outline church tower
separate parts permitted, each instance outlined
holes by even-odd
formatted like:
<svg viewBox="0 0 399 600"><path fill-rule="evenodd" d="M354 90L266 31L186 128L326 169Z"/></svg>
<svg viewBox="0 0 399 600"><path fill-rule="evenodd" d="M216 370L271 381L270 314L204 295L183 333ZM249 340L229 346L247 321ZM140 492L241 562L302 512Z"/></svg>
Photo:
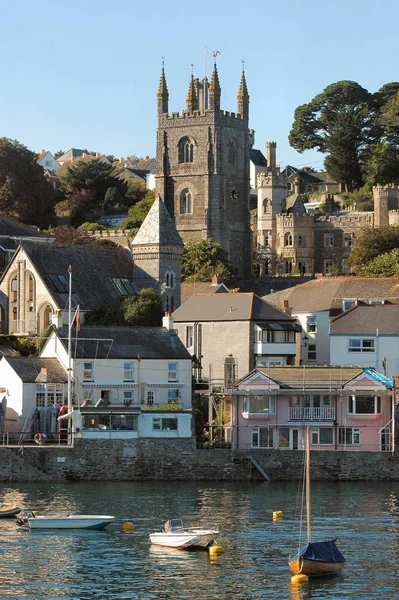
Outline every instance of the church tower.
<svg viewBox="0 0 399 600"><path fill-rule="evenodd" d="M250 277L252 270L252 255L249 204L250 151L254 133L248 130L249 112L249 97L244 71L242 75L237 98L237 114L221 110L221 89L217 67L215 61L210 83L205 76L201 81L191 75L186 102L186 109L182 113L168 112L168 94L164 70L162 70L158 93L157 166L156 181L156 192L160 195L175 223L177 229L184 242L210 238L220 243L227 252L232 264L237 270L239 277Z"/></svg>
<svg viewBox="0 0 399 600"><path fill-rule="evenodd" d="M183 250L183 243L167 210L162 200L158 197L151 208L131 244L134 262L134 281L139 289L151 287L160 295L165 312L172 312L181 304L181 261Z"/></svg>

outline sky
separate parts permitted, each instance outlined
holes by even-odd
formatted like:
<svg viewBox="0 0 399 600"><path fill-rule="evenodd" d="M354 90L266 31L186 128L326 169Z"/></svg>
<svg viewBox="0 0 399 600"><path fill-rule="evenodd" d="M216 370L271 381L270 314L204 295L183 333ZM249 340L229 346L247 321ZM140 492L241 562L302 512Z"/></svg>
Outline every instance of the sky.
<svg viewBox="0 0 399 600"><path fill-rule="evenodd" d="M169 94L169 112L184 110L192 66L195 77L202 78L205 70L210 78L213 62L212 53L218 50L217 63L222 92L221 108L236 112L236 99L243 63L250 97L250 127L255 130L255 148L265 151L266 141L277 141L277 162L282 165L311 166L317 170L323 170L323 155L313 150L299 155L287 142L296 107L308 102L330 84L342 80L352 80L374 93L385 83L399 80L397 29L399 6L397 0L255 0L248 3L236 0L202 0L196 3L185 0L154 0L150 2L95 0L72 0L46 3L29 0L0 0L0 136L18 140L33 151L83 148L119 157L156 155L156 97L163 57Z"/></svg>

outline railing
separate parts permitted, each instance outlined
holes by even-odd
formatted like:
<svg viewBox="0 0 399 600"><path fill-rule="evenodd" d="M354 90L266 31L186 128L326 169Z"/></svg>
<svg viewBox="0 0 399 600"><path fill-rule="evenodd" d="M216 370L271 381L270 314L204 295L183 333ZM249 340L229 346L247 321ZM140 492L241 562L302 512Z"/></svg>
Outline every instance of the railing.
<svg viewBox="0 0 399 600"><path fill-rule="evenodd" d="M289 407L289 420L302 421L335 421L335 407Z"/></svg>

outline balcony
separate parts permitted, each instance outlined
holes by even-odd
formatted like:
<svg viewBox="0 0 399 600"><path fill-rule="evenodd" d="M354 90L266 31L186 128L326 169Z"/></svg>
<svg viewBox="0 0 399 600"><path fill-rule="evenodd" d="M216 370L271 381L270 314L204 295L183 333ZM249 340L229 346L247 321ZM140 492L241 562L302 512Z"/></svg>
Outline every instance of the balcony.
<svg viewBox="0 0 399 600"><path fill-rule="evenodd" d="M289 421L335 421L335 407L289 407Z"/></svg>

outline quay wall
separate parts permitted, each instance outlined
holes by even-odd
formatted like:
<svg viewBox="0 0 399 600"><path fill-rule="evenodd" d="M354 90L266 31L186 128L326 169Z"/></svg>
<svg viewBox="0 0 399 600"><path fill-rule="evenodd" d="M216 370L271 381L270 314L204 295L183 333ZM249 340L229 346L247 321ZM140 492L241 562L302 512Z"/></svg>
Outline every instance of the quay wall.
<svg viewBox="0 0 399 600"><path fill-rule="evenodd" d="M251 460L251 456L273 481L296 480L300 478L303 460L303 452L282 450L232 451L228 449L194 449L192 440L159 440L141 439L137 440L78 440L73 447L52 446L44 447L0 447L0 482L130 481L138 480L237 481L260 481L264 478ZM315 451L312 454L312 479L322 481L344 480L399 481L399 456L387 453Z"/></svg>

